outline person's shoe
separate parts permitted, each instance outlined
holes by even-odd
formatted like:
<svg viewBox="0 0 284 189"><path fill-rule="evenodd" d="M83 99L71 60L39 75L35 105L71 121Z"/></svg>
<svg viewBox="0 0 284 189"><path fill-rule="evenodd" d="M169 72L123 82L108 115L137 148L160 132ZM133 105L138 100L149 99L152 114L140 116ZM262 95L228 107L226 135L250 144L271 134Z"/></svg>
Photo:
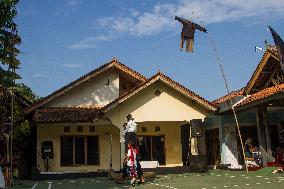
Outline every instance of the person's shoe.
<svg viewBox="0 0 284 189"><path fill-rule="evenodd" d="M135 179L134 177L131 181L131 185L134 186L135 186Z"/></svg>
<svg viewBox="0 0 284 189"><path fill-rule="evenodd" d="M140 181L137 183L141 184L145 184L145 181Z"/></svg>

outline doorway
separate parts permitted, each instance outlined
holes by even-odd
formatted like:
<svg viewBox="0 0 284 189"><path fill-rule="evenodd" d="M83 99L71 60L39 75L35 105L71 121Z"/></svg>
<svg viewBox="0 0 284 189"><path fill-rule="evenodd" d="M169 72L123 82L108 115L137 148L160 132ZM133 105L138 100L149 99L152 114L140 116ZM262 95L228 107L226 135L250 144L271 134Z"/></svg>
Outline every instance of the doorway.
<svg viewBox="0 0 284 189"><path fill-rule="evenodd" d="M139 149L141 156L141 160L144 161L158 161L160 165L165 165L165 137L164 135L161 135L157 136L138 136L139 140Z"/></svg>
<svg viewBox="0 0 284 189"><path fill-rule="evenodd" d="M219 129L217 128L213 128L215 129L207 130L206 133L206 148L208 160L208 164L211 165L215 165L219 164L221 158L220 155L220 151L219 134Z"/></svg>

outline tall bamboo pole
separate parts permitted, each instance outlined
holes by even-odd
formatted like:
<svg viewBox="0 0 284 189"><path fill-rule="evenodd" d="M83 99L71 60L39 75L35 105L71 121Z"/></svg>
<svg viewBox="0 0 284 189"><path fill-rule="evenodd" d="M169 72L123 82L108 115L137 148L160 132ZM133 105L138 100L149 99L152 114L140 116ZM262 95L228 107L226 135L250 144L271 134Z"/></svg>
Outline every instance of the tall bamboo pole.
<svg viewBox="0 0 284 189"><path fill-rule="evenodd" d="M207 32L212 46L216 55L217 61L220 68L220 69L224 82L227 92L227 94L229 98L231 108L233 112L234 118L236 123L236 127L238 132L239 139L241 143L242 153L243 156L245 169L246 173L248 173L248 169L246 163L244 147L243 142L241 135L240 130L238 119L235 111L232 98L230 96L230 92L227 80L225 74L225 72L223 68L221 57L218 52L217 48L212 37L209 32ZM196 17L202 25L204 25L200 18L198 16ZM194 12L191 13L194 14Z"/></svg>

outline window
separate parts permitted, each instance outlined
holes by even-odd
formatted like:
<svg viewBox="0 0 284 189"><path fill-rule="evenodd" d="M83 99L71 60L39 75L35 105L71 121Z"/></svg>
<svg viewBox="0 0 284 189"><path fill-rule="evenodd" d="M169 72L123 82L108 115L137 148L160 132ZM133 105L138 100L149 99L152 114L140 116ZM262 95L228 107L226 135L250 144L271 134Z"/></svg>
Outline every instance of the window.
<svg viewBox="0 0 284 189"><path fill-rule="evenodd" d="M64 127L64 132L70 132L70 128L71 127L68 126Z"/></svg>
<svg viewBox="0 0 284 189"><path fill-rule="evenodd" d="M73 137L66 136L62 136L64 137L61 137L61 165L64 166L72 165L73 163Z"/></svg>
<svg viewBox="0 0 284 189"><path fill-rule="evenodd" d="M96 136L88 136L87 139L87 164L90 165L95 165L99 164L99 153L98 148L94 148L99 145L98 142L98 137Z"/></svg>
<svg viewBox="0 0 284 189"><path fill-rule="evenodd" d="M142 132L147 132L147 128L146 127L142 127Z"/></svg>
<svg viewBox="0 0 284 189"><path fill-rule="evenodd" d="M127 90L127 88L125 84L122 84L122 88L123 90Z"/></svg>
<svg viewBox="0 0 284 189"><path fill-rule="evenodd" d="M89 132L95 132L95 126L90 126L89 128Z"/></svg>
<svg viewBox="0 0 284 189"><path fill-rule="evenodd" d="M83 127L82 126L78 126L77 128L77 132L83 132Z"/></svg>
<svg viewBox="0 0 284 189"><path fill-rule="evenodd" d="M110 83L109 79L107 79L107 83L106 81L105 85L109 85Z"/></svg>
<svg viewBox="0 0 284 189"><path fill-rule="evenodd" d="M84 164L85 162L85 157L84 142L84 137L75 137L75 164Z"/></svg>
<svg viewBox="0 0 284 189"><path fill-rule="evenodd" d="M155 127L155 131L157 132L160 131L160 127L156 126L158 127Z"/></svg>
<svg viewBox="0 0 284 189"><path fill-rule="evenodd" d="M82 165L99 165L99 143L98 136L62 136L61 139L61 166Z"/></svg>

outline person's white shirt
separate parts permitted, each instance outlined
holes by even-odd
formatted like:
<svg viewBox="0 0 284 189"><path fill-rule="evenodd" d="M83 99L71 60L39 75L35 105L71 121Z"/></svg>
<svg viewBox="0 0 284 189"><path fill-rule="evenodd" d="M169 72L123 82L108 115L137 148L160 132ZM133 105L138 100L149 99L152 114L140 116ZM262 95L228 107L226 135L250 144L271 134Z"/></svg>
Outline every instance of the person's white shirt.
<svg viewBox="0 0 284 189"><path fill-rule="evenodd" d="M133 121L135 120L129 120L126 125L124 131L124 133L129 132L134 132L134 134L137 130L137 124Z"/></svg>
<svg viewBox="0 0 284 189"><path fill-rule="evenodd" d="M133 121L135 120L129 120L125 125L123 130L121 134L122 134L122 138L121 138L120 142L125 142L125 136L126 132L132 132L136 133L137 129L137 124Z"/></svg>

